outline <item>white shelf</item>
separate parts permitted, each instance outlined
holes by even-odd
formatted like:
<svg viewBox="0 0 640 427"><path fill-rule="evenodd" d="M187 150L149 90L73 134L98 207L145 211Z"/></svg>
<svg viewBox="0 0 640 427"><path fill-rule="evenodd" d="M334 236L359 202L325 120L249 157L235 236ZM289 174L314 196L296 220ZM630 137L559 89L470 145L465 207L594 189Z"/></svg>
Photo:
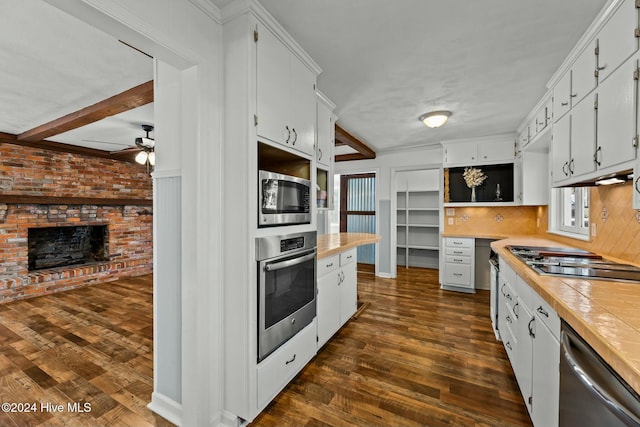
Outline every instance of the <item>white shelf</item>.
<svg viewBox="0 0 640 427"><path fill-rule="evenodd" d="M438 268L439 254L440 191L435 189L426 191L398 190L396 194L397 200L397 265L408 267L413 266L417 267Z"/></svg>
<svg viewBox="0 0 640 427"><path fill-rule="evenodd" d="M496 207L505 206L519 206L519 204L515 202L447 202L449 203L444 203L444 207L489 207L498 206Z"/></svg>

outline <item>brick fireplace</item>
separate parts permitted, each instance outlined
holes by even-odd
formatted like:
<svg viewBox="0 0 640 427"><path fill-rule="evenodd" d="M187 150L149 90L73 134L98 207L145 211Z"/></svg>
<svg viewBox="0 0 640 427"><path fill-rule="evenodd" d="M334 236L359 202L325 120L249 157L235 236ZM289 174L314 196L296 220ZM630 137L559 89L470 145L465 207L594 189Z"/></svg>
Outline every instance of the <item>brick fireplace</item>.
<svg viewBox="0 0 640 427"><path fill-rule="evenodd" d="M152 234L151 179L142 166L113 160L0 143L0 303L118 279L150 273L152 269ZM41 255L34 255L37 248Z"/></svg>

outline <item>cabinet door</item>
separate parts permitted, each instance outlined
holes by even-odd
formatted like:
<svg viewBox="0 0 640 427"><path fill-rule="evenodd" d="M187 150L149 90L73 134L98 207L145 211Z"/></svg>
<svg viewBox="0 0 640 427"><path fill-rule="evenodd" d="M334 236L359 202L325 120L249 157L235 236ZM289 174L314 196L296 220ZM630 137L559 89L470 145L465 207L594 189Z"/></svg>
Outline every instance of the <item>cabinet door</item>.
<svg viewBox="0 0 640 427"><path fill-rule="evenodd" d="M559 373L560 351L559 343L536 313L535 315L535 337L533 341L533 370L531 416L534 426L554 427L558 425L559 413Z"/></svg>
<svg viewBox="0 0 640 427"><path fill-rule="evenodd" d="M569 178L568 164L570 160L571 150L570 140L571 136L571 115L566 115L553 126L552 154L552 168L553 182L556 183L561 182Z"/></svg>
<svg viewBox="0 0 640 427"><path fill-rule="evenodd" d="M457 143L455 144L450 144L445 146L445 164L464 164L469 165L478 161L477 147L477 143Z"/></svg>
<svg viewBox="0 0 640 427"><path fill-rule="evenodd" d="M275 142L285 143L289 137L287 114L290 102L289 79L289 61L290 51L267 29L262 26L259 30L259 40L257 44L257 112L258 120L257 131L258 135Z"/></svg>
<svg viewBox="0 0 640 427"><path fill-rule="evenodd" d="M602 82L621 64L637 50L638 46L638 40L635 36L634 32L638 26L638 10L635 5L635 0L625 0L598 34L599 50L598 59L599 81Z"/></svg>
<svg viewBox="0 0 640 427"><path fill-rule="evenodd" d="M496 163L498 162L513 161L515 157L515 146L513 141L498 141L494 142L478 143L478 160L482 162L492 162Z"/></svg>
<svg viewBox="0 0 640 427"><path fill-rule="evenodd" d="M357 266L356 262L348 264L342 268L342 281L340 284L340 323L341 325L347 322L357 311Z"/></svg>
<svg viewBox="0 0 640 427"><path fill-rule="evenodd" d="M585 48L572 67L571 100L571 105L574 107L583 99L595 88L597 81L595 74L596 65L595 44L594 42Z"/></svg>
<svg viewBox="0 0 640 427"><path fill-rule="evenodd" d="M599 162L598 168L604 168L631 161L636 157L636 148L633 143L636 133L635 113L636 91L636 82L633 77L634 72L637 68L637 58L632 58L611 74L609 78L599 86L598 93L597 161Z"/></svg>
<svg viewBox="0 0 640 427"><path fill-rule="evenodd" d="M307 68L301 61L292 54L289 55L290 61L290 92L289 103L287 106L289 117L288 121L293 135L290 141L290 145L294 148L306 154L313 155L315 151L315 130L316 110L315 77L312 71Z"/></svg>
<svg viewBox="0 0 640 427"><path fill-rule="evenodd" d="M325 344L336 332L340 327L340 310L339 312L340 289L338 285L341 277L339 269L336 269L318 279L317 284L318 291L317 296L317 326L318 348Z"/></svg>
<svg viewBox="0 0 640 427"><path fill-rule="evenodd" d="M572 176L580 176L595 170L595 165L594 156L596 148L596 122L595 95L593 94L584 99L580 104L572 110L571 114L572 118L571 129L571 158L569 166L569 171Z"/></svg>
<svg viewBox="0 0 640 427"><path fill-rule="evenodd" d="M553 89L553 106L554 120L557 121L567 113L570 109L571 74L571 70L569 69Z"/></svg>
<svg viewBox="0 0 640 427"><path fill-rule="evenodd" d="M333 145L331 128L333 125L333 120L331 116L331 111L324 104L319 102L317 106L317 163L323 165L330 167L331 161L332 145Z"/></svg>
<svg viewBox="0 0 640 427"><path fill-rule="evenodd" d="M516 337L518 349L517 356L517 362L513 369L525 403L530 414L532 409L529 397L532 396L532 363L533 337L530 332L535 328L534 323L534 317L524 302L519 300L517 308L514 311L518 318L517 323L517 337Z"/></svg>
<svg viewBox="0 0 640 427"><path fill-rule="evenodd" d="M522 194L523 198L522 203L525 205L547 205L549 192L548 181L549 172L548 161L548 153L544 152L528 152L525 150L522 157Z"/></svg>

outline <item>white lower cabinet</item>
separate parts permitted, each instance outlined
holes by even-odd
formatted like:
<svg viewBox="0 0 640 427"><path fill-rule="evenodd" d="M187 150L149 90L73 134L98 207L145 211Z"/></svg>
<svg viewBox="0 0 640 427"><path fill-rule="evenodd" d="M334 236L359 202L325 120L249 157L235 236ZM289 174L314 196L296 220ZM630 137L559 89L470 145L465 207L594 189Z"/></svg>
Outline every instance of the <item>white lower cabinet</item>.
<svg viewBox="0 0 640 427"><path fill-rule="evenodd" d="M560 349L559 345L560 319L556 312L510 267L500 260L500 277L499 304L503 314L499 316L499 331L526 406L535 427L553 427L558 425L559 384L559 365Z"/></svg>
<svg viewBox="0 0 640 427"><path fill-rule="evenodd" d="M316 320L307 326L258 365L257 372L257 399L258 407L263 407L279 393L282 389L313 357L316 353Z"/></svg>
<svg viewBox="0 0 640 427"><path fill-rule="evenodd" d="M443 245L445 250L444 263L444 269L442 289L455 290L466 292L475 292L474 273L475 238L460 238L448 237L444 239Z"/></svg>
<svg viewBox="0 0 640 427"><path fill-rule="evenodd" d="M317 297L317 348L323 346L357 310L357 275L356 248L319 260L318 261Z"/></svg>

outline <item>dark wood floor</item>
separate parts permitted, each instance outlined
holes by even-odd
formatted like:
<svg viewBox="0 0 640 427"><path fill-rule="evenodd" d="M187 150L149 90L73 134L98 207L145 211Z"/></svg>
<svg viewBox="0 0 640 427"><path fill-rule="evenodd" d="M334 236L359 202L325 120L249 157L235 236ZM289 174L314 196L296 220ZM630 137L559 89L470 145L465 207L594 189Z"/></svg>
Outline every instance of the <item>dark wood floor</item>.
<svg viewBox="0 0 640 427"><path fill-rule="evenodd" d="M358 272L359 299L368 306L344 327L294 380L252 423L256 426L531 426L530 421L502 344L496 341L490 325L488 290L471 295L439 290L437 270L421 269L400 269L396 280L377 278L370 272Z"/></svg>
<svg viewBox="0 0 640 427"><path fill-rule="evenodd" d="M153 387L153 365L152 276L148 275L0 305L0 402L20 404L13 407L17 412L0 411L0 426L173 426L169 422L153 414L147 407ZM78 403L85 413L67 404ZM51 412L58 405L63 405L62 411Z"/></svg>

